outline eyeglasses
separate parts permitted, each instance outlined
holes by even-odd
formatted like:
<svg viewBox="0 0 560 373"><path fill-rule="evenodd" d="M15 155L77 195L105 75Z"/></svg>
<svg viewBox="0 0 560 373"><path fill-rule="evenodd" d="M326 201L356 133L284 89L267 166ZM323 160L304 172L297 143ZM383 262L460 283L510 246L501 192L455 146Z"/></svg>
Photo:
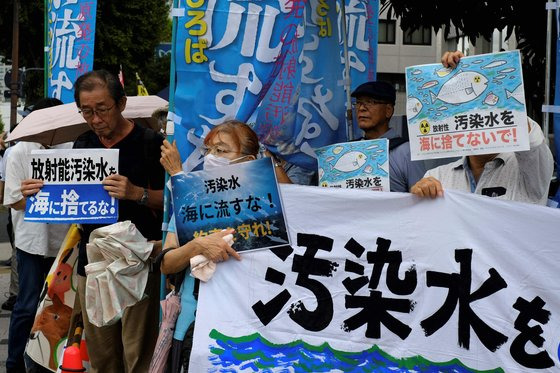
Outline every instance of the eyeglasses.
<svg viewBox="0 0 560 373"><path fill-rule="evenodd" d="M353 105L354 109L358 109L361 106L363 106L367 108L367 109L371 108L376 105L386 104L390 104L388 102L376 100L374 99L357 99Z"/></svg>
<svg viewBox="0 0 560 373"><path fill-rule="evenodd" d="M115 104L108 108L101 108L93 109L87 108L81 109L78 111L85 119L92 118L95 114L100 117L102 117L106 115L114 106L115 108Z"/></svg>
<svg viewBox="0 0 560 373"><path fill-rule="evenodd" d="M209 147L204 146L200 149L201 153L205 156L209 154L222 155L223 155L231 153L235 153L237 152L228 149L223 146L219 145L215 146L207 146Z"/></svg>

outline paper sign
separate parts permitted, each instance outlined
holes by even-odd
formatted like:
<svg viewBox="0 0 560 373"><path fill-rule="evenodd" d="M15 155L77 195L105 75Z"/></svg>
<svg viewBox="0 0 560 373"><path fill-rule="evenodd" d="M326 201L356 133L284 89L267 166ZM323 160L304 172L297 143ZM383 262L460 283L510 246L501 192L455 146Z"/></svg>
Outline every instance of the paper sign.
<svg viewBox="0 0 560 373"><path fill-rule="evenodd" d="M461 58L456 69L445 68L440 64L433 64L408 67L406 71L407 101L407 114L412 160L519 151L529 150L528 130L522 74L519 51L512 51Z"/></svg>

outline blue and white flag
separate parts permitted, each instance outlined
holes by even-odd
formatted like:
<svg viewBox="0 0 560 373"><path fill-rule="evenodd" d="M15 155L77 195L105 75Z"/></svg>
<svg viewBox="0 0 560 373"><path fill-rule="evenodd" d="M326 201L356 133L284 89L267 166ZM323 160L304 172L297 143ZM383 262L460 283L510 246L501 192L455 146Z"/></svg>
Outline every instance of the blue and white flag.
<svg viewBox="0 0 560 373"><path fill-rule="evenodd" d="M32 179L39 179L44 181L44 185L38 193L27 199L24 220L34 222L59 223L84 223L107 224L116 223L118 216L118 200L110 196L101 183L107 176L118 173L118 149L49 149L47 150L35 150L31 152L30 174Z"/></svg>
<svg viewBox="0 0 560 373"><path fill-rule="evenodd" d="M65 103L73 102L73 84L80 75L91 70L93 66L96 17L97 0L47 0L48 33L47 44L48 52L48 97L58 98Z"/></svg>
<svg viewBox="0 0 560 373"><path fill-rule="evenodd" d="M337 4L323 0L247 1L218 2L214 0L202 0L195 2L190 0L179 4L186 7L184 15L179 16L174 53L177 81L174 99L177 142L183 156L185 170L189 171L202 164L202 155L192 151L201 145L204 137L213 127L229 119L235 119L249 123L266 146L286 160L308 169L316 169L314 148L346 140L345 103L342 42L339 31L340 20L336 10ZM375 78L375 56L377 41L377 0L370 5L365 1L350 1L346 8L348 12L350 63L353 86Z"/></svg>

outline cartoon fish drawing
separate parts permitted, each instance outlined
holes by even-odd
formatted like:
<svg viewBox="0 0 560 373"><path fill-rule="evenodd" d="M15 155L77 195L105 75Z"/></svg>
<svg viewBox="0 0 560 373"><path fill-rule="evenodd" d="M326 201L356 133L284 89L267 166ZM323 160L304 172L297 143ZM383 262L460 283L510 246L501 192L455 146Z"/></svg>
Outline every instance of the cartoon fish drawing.
<svg viewBox="0 0 560 373"><path fill-rule="evenodd" d="M500 74L494 77L495 80L500 80L506 77L506 75L502 74Z"/></svg>
<svg viewBox="0 0 560 373"><path fill-rule="evenodd" d="M501 66L507 63L507 61L505 60L496 60L486 65L481 67L483 69L487 69L494 68L500 66Z"/></svg>
<svg viewBox="0 0 560 373"><path fill-rule="evenodd" d="M462 64L461 67L464 68L471 66L468 64Z"/></svg>
<svg viewBox="0 0 560 373"><path fill-rule="evenodd" d="M336 158L332 156L329 157L325 159L326 162L330 162Z"/></svg>
<svg viewBox="0 0 560 373"><path fill-rule="evenodd" d="M471 63L475 64L479 64L483 62L483 60L476 60Z"/></svg>
<svg viewBox="0 0 560 373"><path fill-rule="evenodd" d="M449 108L446 106L441 106L436 110L441 111L446 110Z"/></svg>
<svg viewBox="0 0 560 373"><path fill-rule="evenodd" d="M423 106L419 99L415 97L414 97L407 99L407 117L409 118L413 118L417 115L419 114L422 109Z"/></svg>
<svg viewBox="0 0 560 373"><path fill-rule="evenodd" d="M439 84L439 82L435 80L431 80L433 81L429 81L423 84L419 89L427 89L435 86Z"/></svg>
<svg viewBox="0 0 560 373"><path fill-rule="evenodd" d="M343 149L343 147L342 146L338 146L334 148L333 151L334 154L339 154Z"/></svg>
<svg viewBox="0 0 560 373"><path fill-rule="evenodd" d="M323 168L319 168L318 171L318 175L320 181L322 179L324 175L324 171Z"/></svg>
<svg viewBox="0 0 560 373"><path fill-rule="evenodd" d="M504 74L512 72L516 70L515 68L505 68L507 69L503 69L499 71L500 74Z"/></svg>
<svg viewBox="0 0 560 373"><path fill-rule="evenodd" d="M436 116L441 116L442 114L443 113L439 112L434 115Z"/></svg>
<svg viewBox="0 0 560 373"><path fill-rule="evenodd" d="M447 81L441 88L437 95L430 91L432 104L439 100L451 104L460 104L474 100L484 92L487 88L488 80L484 75L474 71L460 71L460 72Z"/></svg>
<svg viewBox="0 0 560 373"><path fill-rule="evenodd" d="M524 92L522 88L522 85L520 84L512 91L505 89L507 99L513 98L519 102L519 103L523 104L525 100L524 99Z"/></svg>
<svg viewBox="0 0 560 373"><path fill-rule="evenodd" d="M370 174L372 173L373 169L374 168L370 165L369 165L365 167L364 172Z"/></svg>
<svg viewBox="0 0 560 373"><path fill-rule="evenodd" d="M342 172L350 172L355 171L361 168L365 164L367 160L367 156L363 152L357 151L351 151L346 153L338 159L336 163L332 168Z"/></svg>
<svg viewBox="0 0 560 373"><path fill-rule="evenodd" d="M452 70L451 68L440 68L435 71L435 73L439 78L444 77L450 74Z"/></svg>
<svg viewBox="0 0 560 373"><path fill-rule="evenodd" d="M412 75L418 75L422 73L422 71L418 69L417 69L413 71L412 70Z"/></svg>
<svg viewBox="0 0 560 373"><path fill-rule="evenodd" d="M424 78L417 78L416 81L420 82L424 81Z"/></svg>
<svg viewBox="0 0 560 373"><path fill-rule="evenodd" d="M493 106L498 102L499 98L497 95L493 94L493 92L490 92L485 98L483 102L485 104Z"/></svg>

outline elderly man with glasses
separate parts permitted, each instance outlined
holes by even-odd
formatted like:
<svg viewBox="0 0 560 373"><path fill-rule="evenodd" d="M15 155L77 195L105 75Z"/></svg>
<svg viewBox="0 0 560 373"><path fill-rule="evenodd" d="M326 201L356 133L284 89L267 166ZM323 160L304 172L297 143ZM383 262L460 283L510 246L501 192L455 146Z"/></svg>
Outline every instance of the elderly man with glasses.
<svg viewBox="0 0 560 373"><path fill-rule="evenodd" d="M350 96L355 97L355 116L358 125L364 132L364 140L383 138L389 139L389 149L390 191L395 192L408 192L415 183L422 178L426 170L423 161L411 161L410 148L408 140L399 136L394 128L389 127L390 120L393 115L396 96L395 88L389 83L384 81L366 82L358 87Z"/></svg>
<svg viewBox="0 0 560 373"><path fill-rule="evenodd" d="M161 212L163 204L164 171L159 161L163 137L150 129L142 127L122 115L127 101L123 88L115 76L104 70L97 70L85 74L78 78L75 84L75 101L91 130L80 136L74 144L74 148L96 148L119 149L119 174L111 175L105 178L103 183L110 196L119 199L118 221L131 220L147 240L161 240ZM90 372L144 372L148 370L158 333L159 301L159 271L155 270L150 273L145 291L147 297L124 311L122 319L115 324L102 327L96 327L88 321L85 305L85 285L86 281L84 267L87 263L86 245L91 232L101 226L84 223L78 261L78 294L83 316L91 365Z"/></svg>

